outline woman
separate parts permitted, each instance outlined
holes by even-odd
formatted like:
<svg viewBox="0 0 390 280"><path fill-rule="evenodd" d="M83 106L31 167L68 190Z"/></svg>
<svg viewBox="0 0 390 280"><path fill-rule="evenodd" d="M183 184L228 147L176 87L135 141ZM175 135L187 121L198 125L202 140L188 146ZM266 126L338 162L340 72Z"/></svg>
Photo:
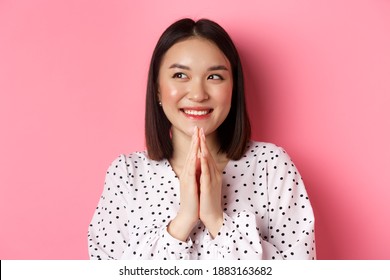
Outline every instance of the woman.
<svg viewBox="0 0 390 280"><path fill-rule="evenodd" d="M250 126L245 104L243 75L239 55L230 37L217 23L204 19L196 22L190 19L182 19L171 25L160 37L152 57L149 72L146 102L146 141L147 151L120 156L112 163L107 172L104 190L89 228L89 251L91 259L315 259L314 228L313 212L299 173L284 150L272 144L250 141Z"/></svg>

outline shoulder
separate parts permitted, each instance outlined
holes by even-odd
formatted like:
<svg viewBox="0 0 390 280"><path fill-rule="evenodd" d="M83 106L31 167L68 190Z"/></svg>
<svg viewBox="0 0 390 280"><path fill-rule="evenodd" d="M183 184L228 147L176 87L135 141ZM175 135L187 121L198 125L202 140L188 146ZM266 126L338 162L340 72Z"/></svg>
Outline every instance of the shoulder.
<svg viewBox="0 0 390 280"><path fill-rule="evenodd" d="M126 169L129 173L130 171L143 170L156 166L162 165L165 161L157 161L153 160L148 157L147 151L137 151L127 154L121 154L114 159L111 163L109 169L117 168Z"/></svg>
<svg viewBox="0 0 390 280"><path fill-rule="evenodd" d="M286 154L286 151L281 147L275 144L267 142L260 142L251 140L248 143L246 151L243 156L244 158L247 157L260 157L258 156L265 157L271 157L277 155Z"/></svg>
<svg viewBox="0 0 390 280"><path fill-rule="evenodd" d="M292 159L283 147L277 145L272 143L251 141L248 145L248 148L246 153L247 161L256 162L256 164L264 164L270 173L281 172L286 172L289 174L297 174L299 173L295 164Z"/></svg>
<svg viewBox="0 0 390 280"><path fill-rule="evenodd" d="M248 162L259 164L264 164L268 166L271 165L277 166L284 165L290 165L294 166L294 165L290 157L283 147L276 145L277 144L267 142L249 141L248 144L247 149L240 161Z"/></svg>

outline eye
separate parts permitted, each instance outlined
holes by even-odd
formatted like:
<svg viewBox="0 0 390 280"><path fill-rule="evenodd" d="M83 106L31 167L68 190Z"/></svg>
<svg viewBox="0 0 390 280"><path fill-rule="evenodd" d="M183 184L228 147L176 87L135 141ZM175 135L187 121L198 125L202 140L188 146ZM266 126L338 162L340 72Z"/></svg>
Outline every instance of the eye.
<svg viewBox="0 0 390 280"><path fill-rule="evenodd" d="M207 79L216 80L224 80L222 76L217 74L212 74L208 76Z"/></svg>
<svg viewBox="0 0 390 280"><path fill-rule="evenodd" d="M173 78L181 79L185 79L189 77L185 74L181 72L177 72L179 73L175 73L173 76Z"/></svg>

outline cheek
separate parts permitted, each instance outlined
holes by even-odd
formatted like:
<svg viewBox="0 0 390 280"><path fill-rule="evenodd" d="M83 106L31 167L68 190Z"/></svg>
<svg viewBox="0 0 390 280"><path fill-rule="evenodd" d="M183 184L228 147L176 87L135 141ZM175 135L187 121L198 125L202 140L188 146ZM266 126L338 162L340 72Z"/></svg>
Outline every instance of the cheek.
<svg viewBox="0 0 390 280"><path fill-rule="evenodd" d="M217 89L219 90L217 91L216 91L214 96L218 103L224 106L225 107L230 108L232 95L232 87L229 85Z"/></svg>
<svg viewBox="0 0 390 280"><path fill-rule="evenodd" d="M166 82L162 82L164 83L160 83L160 87L159 88L162 101L169 102L171 102L179 100L182 96L185 91L185 88L182 86L178 86L177 84Z"/></svg>

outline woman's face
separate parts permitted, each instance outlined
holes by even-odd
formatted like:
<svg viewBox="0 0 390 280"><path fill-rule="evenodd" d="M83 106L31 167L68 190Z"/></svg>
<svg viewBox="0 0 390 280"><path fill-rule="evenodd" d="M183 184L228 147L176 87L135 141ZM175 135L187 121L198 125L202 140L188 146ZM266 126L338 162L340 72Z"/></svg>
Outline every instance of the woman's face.
<svg viewBox="0 0 390 280"><path fill-rule="evenodd" d="M158 82L158 96L163 108L165 114L172 125L172 133L174 136L180 133L191 136L195 126L204 129L206 135L213 134L226 118L230 110L233 85L232 71L229 61L218 47L212 42L208 40L195 37L176 43L167 51L162 60L159 71Z"/></svg>

